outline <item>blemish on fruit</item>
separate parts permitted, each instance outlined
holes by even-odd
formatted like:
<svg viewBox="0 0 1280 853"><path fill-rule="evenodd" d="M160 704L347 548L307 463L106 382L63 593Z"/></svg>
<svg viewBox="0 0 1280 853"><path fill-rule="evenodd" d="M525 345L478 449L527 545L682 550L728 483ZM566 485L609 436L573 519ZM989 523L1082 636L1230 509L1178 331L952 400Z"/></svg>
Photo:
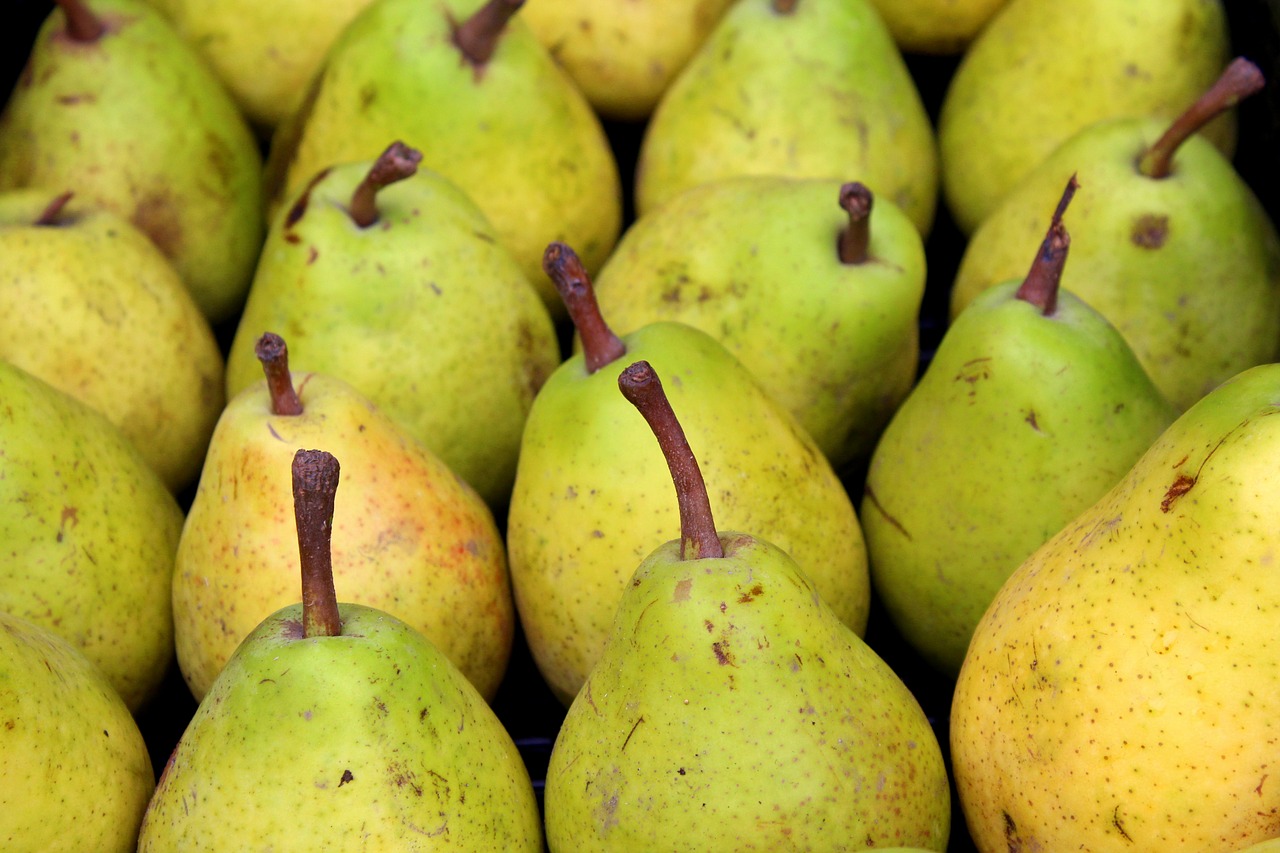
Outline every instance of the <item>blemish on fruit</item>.
<svg viewBox="0 0 1280 853"><path fill-rule="evenodd" d="M739 597L738 602L744 604L754 601L758 596L762 595L763 591L761 584L756 584Z"/></svg>
<svg viewBox="0 0 1280 853"><path fill-rule="evenodd" d="M1168 488L1160 506L1162 512L1166 513L1170 512L1174 503L1189 491L1196 484L1196 478L1185 474L1180 474L1173 484Z"/></svg>
<svg viewBox="0 0 1280 853"><path fill-rule="evenodd" d="M1140 248L1152 250L1161 248L1165 243L1168 233L1168 217L1152 214L1144 214L1134 220L1130 237L1132 243Z"/></svg>
<svg viewBox="0 0 1280 853"><path fill-rule="evenodd" d="M1124 827L1119 814L1119 807L1118 804L1113 812L1112 820L1112 824L1121 836L1123 838L1129 843L1133 843L1133 839L1129 836Z"/></svg>
<svg viewBox="0 0 1280 853"><path fill-rule="evenodd" d="M625 751L626 748L639 725L646 720L642 714L637 719L629 731L619 751Z"/></svg>
<svg viewBox="0 0 1280 853"><path fill-rule="evenodd" d="M692 583L692 578L685 578L677 581L673 594L672 601L676 602L689 600Z"/></svg>
<svg viewBox="0 0 1280 853"><path fill-rule="evenodd" d="M354 776L349 769L344 769L339 781L338 788L354 780Z"/></svg>
<svg viewBox="0 0 1280 853"><path fill-rule="evenodd" d="M910 541L912 541L912 536L898 520L887 512L878 500L869 484L864 486L864 496L884 519L899 532Z"/></svg>
<svg viewBox="0 0 1280 853"><path fill-rule="evenodd" d="M732 656L727 650L726 645L723 641L717 641L712 643L712 648L719 665L724 666L736 666Z"/></svg>
<svg viewBox="0 0 1280 853"><path fill-rule="evenodd" d="M1039 427L1036 414L1034 410L1029 410L1024 420L1031 426L1031 428L1039 432L1041 431Z"/></svg>

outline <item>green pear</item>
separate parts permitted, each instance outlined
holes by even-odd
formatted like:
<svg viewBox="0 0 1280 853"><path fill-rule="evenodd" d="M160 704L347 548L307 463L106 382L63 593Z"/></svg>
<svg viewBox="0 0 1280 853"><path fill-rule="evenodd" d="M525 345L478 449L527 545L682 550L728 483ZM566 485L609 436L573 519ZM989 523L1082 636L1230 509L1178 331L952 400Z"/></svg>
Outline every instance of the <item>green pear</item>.
<svg viewBox="0 0 1280 853"><path fill-rule="evenodd" d="M1128 116L1172 117L1214 81L1230 58L1227 19L1221 0L1142 0L1133 3L1110 0L1009 0L969 46L948 85L940 109L937 128L944 199L961 232L969 235L1023 177L1074 132L1103 119ZM1235 149L1235 122L1229 115L1204 131L1226 154Z"/></svg>
<svg viewBox="0 0 1280 853"><path fill-rule="evenodd" d="M467 678L421 633L384 611L351 603L337 604L330 544L338 479L338 460L326 451L300 450L290 466L303 599L270 615L244 640L190 720L164 770L141 826L138 853L200 850L541 851L540 816L531 781L515 744Z"/></svg>
<svg viewBox="0 0 1280 853"><path fill-rule="evenodd" d="M611 628L613 614L633 567L678 527L678 518L667 497L670 477L661 461L632 451L649 433L617 391L613 371L622 358L647 360L669 376L670 395L689 432L705 450L702 464L717 487L711 498L718 514L739 529L755 528L788 551L807 572L840 619L858 634L865 630L870 603L865 547L853 504L831 466L807 432L763 390L746 369L714 338L684 323L654 322L618 338L601 317L585 267L569 247L553 243L547 250L548 273L561 286L568 310L582 338L583 351L562 363L536 397L525 428L507 520L507 545L517 610L536 665L555 695L568 705L600 655Z"/></svg>
<svg viewBox="0 0 1280 853"><path fill-rule="evenodd" d="M471 199L437 173L418 168L421 152L395 142L378 159L335 166L319 174L273 222L228 356L227 392L230 397L261 380L262 370L255 353L256 341L265 330L279 330L287 336L295 367L342 378L362 393L473 486L494 507L504 506L510 494L523 425L537 390L562 359L554 323L539 295Z"/></svg>
<svg viewBox="0 0 1280 853"><path fill-rule="evenodd" d="M667 459L679 507L680 537L657 547L636 569L620 599L608 642L557 733L545 779L546 840L552 853L654 850L708 851L865 849L880 844L908 844L945 851L950 825L950 791L940 746L921 707L896 674L832 611L808 577L786 552L753 534L717 531L701 471L653 368L642 360L624 370L617 383L651 426Z"/></svg>
<svg viewBox="0 0 1280 853"><path fill-rule="evenodd" d="M1226 157L1193 130L1264 85L1260 71L1246 59L1230 63L1223 76L1172 123L1158 118L1122 118L1097 123L1074 134L1022 180L986 218L965 248L950 297L953 317L982 290L1017 273L1020 262L1012 250L1043 224L1045 203L1068 176L1077 172L1082 187L1070 213L1076 245L1062 284L1099 311L1120 330L1157 386L1183 410L1222 381L1246 368L1280 358L1280 238L1263 207Z"/></svg>
<svg viewBox="0 0 1280 853"><path fill-rule="evenodd" d="M99 410L129 438L172 491L179 492L197 479L212 430L225 401L223 356L210 325L170 263L143 233L111 211L83 203L69 193L32 188L0 192L0 253L10 271L0 292L0 356Z"/></svg>
<svg viewBox="0 0 1280 853"><path fill-rule="evenodd" d="M27 64L0 117L0 189L27 187L74 187L78 198L116 212L147 234L173 263L204 313L213 322L225 321L240 309L262 239L261 154L251 130L222 85L196 53L157 11L141 0L61 0L40 29Z"/></svg>
<svg viewBox="0 0 1280 853"><path fill-rule="evenodd" d="M1027 277L992 287L966 309L944 335L923 377L894 415L874 451L866 479L860 516L866 537L873 584L893 623L911 646L953 679L961 667L972 632L1001 585L1027 556L1115 484L1176 416L1175 409L1158 391L1123 338L1101 315L1059 285L1070 242L1060 217L1076 186L1071 182Z"/></svg>
<svg viewBox="0 0 1280 853"><path fill-rule="evenodd" d="M665 90L731 4L733 0L651 0L641 3L625 0L538 0L525 6L521 14L529 28L574 81L600 116L636 122L648 118Z"/></svg>
<svg viewBox="0 0 1280 853"><path fill-rule="evenodd" d="M624 334L658 320L679 320L712 335L746 366L764 388L800 422L839 471L854 461L863 466L881 430L916 380L919 358L918 322L926 275L925 248L916 227L894 203L879 199L873 214L871 191L860 183L770 176L744 176L716 181L686 190L633 223L595 280L598 303L613 327Z"/></svg>
<svg viewBox="0 0 1280 853"><path fill-rule="evenodd" d="M886 23L900 49L906 53L940 55L957 55L963 52L987 23L1010 0L871 0Z"/></svg>
<svg viewBox="0 0 1280 853"><path fill-rule="evenodd" d="M516 13L523 0L375 0L345 30L332 47L304 105L273 137L267 168L267 189L276 204L295 196L317 172L336 163L363 160L395 138L424 152L423 165L452 181L479 205L508 249L553 310L561 310L554 288L539 268L543 249L554 239L576 243L593 270L610 252L621 226L621 184L616 163L603 128L588 102Z"/></svg>
<svg viewBox="0 0 1280 853"><path fill-rule="evenodd" d="M515 614L502 538L490 509L470 486L349 384L327 374L302 372L290 376L284 340L269 332L259 339L258 352L267 378L233 397L219 420L179 544L173 586L177 658L187 684L195 698L202 699L241 641L268 615L296 599L296 575L290 555L293 519L287 510L290 487L288 460L299 446L324 444L345 455L351 466L332 543L335 572L354 602L384 610L422 632L467 675L486 699L494 695L505 671L513 639Z"/></svg>
<svg viewBox="0 0 1280 853"><path fill-rule="evenodd" d="M916 86L886 26L868 0L744 0L731 7L663 95L643 134L635 177L635 208L641 216L681 191L701 183L740 174L775 174L806 178L858 179L904 210L922 234L930 231L937 195L937 150L933 129Z"/></svg>
<svg viewBox="0 0 1280 853"><path fill-rule="evenodd" d="M1274 522L1280 494L1280 363L1244 370L1200 400L1163 433L1117 485L1026 559L1001 588L976 630L955 689L950 730L955 784L977 849L1229 851L1280 833L1280 787L1274 780L1280 711L1280 645L1275 624L1280 608L1279 536Z"/></svg>

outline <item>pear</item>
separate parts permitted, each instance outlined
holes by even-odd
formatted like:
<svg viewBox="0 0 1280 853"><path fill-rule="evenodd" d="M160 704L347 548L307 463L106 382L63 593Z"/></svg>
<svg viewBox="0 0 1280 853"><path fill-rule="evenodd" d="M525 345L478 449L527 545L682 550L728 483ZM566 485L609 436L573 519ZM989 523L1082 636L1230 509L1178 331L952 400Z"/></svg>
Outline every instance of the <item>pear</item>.
<svg viewBox="0 0 1280 853"><path fill-rule="evenodd" d="M1071 293L1058 289L1070 241L1061 219L1077 184L1070 181L1030 271L1023 279L1006 282L981 294L945 333L923 377L893 417L875 449L866 479L860 515L867 542L873 585L898 631L926 660L953 679L958 673L973 631L996 592L1023 559L1114 485L1177 415L1173 406L1161 395L1119 333L1103 317Z"/></svg>
<svg viewBox="0 0 1280 853"><path fill-rule="evenodd" d="M1280 499L1280 363L1250 368L1215 389L1180 416L1114 487L1025 560L1000 590L976 630L956 686L951 715L951 753L959 798L978 849L1231 851L1280 834L1280 787L1274 783L1280 709L1280 648L1274 623L1280 608L1280 575L1273 564L1280 542L1273 519Z"/></svg>
<svg viewBox="0 0 1280 853"><path fill-rule="evenodd" d="M847 850L899 843L944 851L950 828L950 794L941 749L921 706L893 671L831 611L814 585L785 551L752 534L717 530L699 466L652 366L640 360L623 371L617 382L656 434L676 486L680 537L659 546L640 564L622 594L606 648L568 712L553 745L545 785L546 840L552 853L676 849L684 851Z"/></svg>
<svg viewBox="0 0 1280 853"><path fill-rule="evenodd" d="M937 196L937 150L933 129L916 86L886 26L868 0L744 0L732 6L663 95L644 133L638 156L635 183L635 208L641 216L688 187L738 174L776 174L807 178L858 179L904 210L923 235L932 226Z"/></svg>
<svg viewBox="0 0 1280 853"><path fill-rule="evenodd" d="M241 641L266 617L296 598L295 574L288 559L293 519L284 509L291 488L287 461L299 446L324 443L349 459L350 471L333 540L333 562L339 581L352 589L352 601L387 611L426 635L490 699L505 673L513 639L515 614L502 539L490 509L473 489L349 384L327 374L289 371L285 342L270 332L259 339L258 352L266 378L232 398L219 421L178 548L172 588L178 663L194 698L202 699Z"/></svg>
<svg viewBox="0 0 1280 853"><path fill-rule="evenodd" d="M1078 173L1082 186L1070 216L1077 245L1062 284L1107 317L1122 333L1160 389L1183 410L1222 381L1248 367L1280 358L1280 236L1260 203L1226 157L1194 130L1265 85L1258 67L1242 57L1228 65L1222 76L1172 123L1158 118L1121 118L1099 122L1074 134L1022 180L984 221L965 248L951 293L952 316L985 288L1015 273L1018 262L1010 251L1042 224L1044 202L1070 173Z"/></svg>
<svg viewBox="0 0 1280 853"><path fill-rule="evenodd" d="M0 189L27 187L73 187L79 198L118 213L148 235L172 262L207 317L215 323L229 319L240 308L262 240L261 185L262 158L252 131L221 84L198 55L158 12L141 0L61 0L40 29L27 64L0 117Z"/></svg>
<svg viewBox="0 0 1280 853"><path fill-rule="evenodd" d="M1010 0L871 0L886 23L900 49L906 53L951 56L961 54L986 24Z"/></svg>
<svg viewBox="0 0 1280 853"><path fill-rule="evenodd" d="M594 281L598 302L613 327L624 334L658 320L679 320L712 335L746 366L768 393L795 416L839 471L854 462L863 467L881 430L916 380L919 358L919 313L925 289L926 265L923 240L909 218L891 201L880 200L872 213L872 191L860 182L768 176L744 176L719 180L685 191L634 222Z"/></svg>
<svg viewBox="0 0 1280 853"><path fill-rule="evenodd" d="M519 752L485 701L446 656L410 625L374 608L336 601L331 545L339 471L337 458L323 450L300 450L290 466L303 598L270 615L245 639L191 719L168 762L144 818L138 852L209 850L532 851L542 850L540 818L533 788Z"/></svg>
<svg viewBox="0 0 1280 853"><path fill-rule="evenodd" d="M0 251L10 272L0 293L0 355L101 412L129 438L172 491L182 491L197 479L209 439L225 401L223 356L213 330L171 264L145 234L114 213L82 201L71 193L32 188L0 192Z"/></svg>
<svg viewBox="0 0 1280 853"><path fill-rule="evenodd" d="M1103 119L1128 116L1172 117L1214 81L1230 58L1226 14L1221 0L1141 0L1122 4L1112 0L1010 0L969 46L949 82L940 109L937 128L944 198L953 219L963 233L969 235L1023 177L1074 132ZM1226 116L1204 131L1227 155L1235 149L1235 118Z"/></svg>
<svg viewBox="0 0 1280 853"><path fill-rule="evenodd" d="M444 0L375 0L347 27L330 50L303 106L274 135L267 165L267 186L274 205L296 196L315 173L333 164L365 159L396 138L424 153L423 165L452 181L479 205L506 246L552 310L561 310L556 292L540 268L542 250L552 240L568 240L579 246L591 269L598 268L612 248L622 224L621 186L618 168L601 123L582 94L517 15L520 0Z"/></svg>
<svg viewBox="0 0 1280 853"><path fill-rule="evenodd" d="M610 366L623 358L646 360L669 375L670 394L689 432L706 449L702 464L718 485L711 499L718 513L739 528L753 527L787 550L808 573L838 617L858 634L865 630L870 602L865 546L852 501L816 443L725 348L709 335L677 321L654 322L618 338L601 315L584 265L569 246L553 243L546 252L548 274L557 281L583 343L583 351L562 363L536 397L525 428L507 520L507 549L518 612L534 661L553 693L567 706L600 656L631 567L678 528L678 517L665 496L670 479L662 462L630 452L649 432L617 391Z"/></svg>
<svg viewBox="0 0 1280 853"><path fill-rule="evenodd" d="M523 424L538 388L562 359L553 320L537 292L472 200L439 174L419 167L422 152L396 141L375 160L338 165L320 173L273 222L228 356L227 392L230 397L262 379L262 369L254 351L262 332L277 329L287 335L294 366L338 377L352 385L474 487L493 507L504 507L511 490Z"/></svg>

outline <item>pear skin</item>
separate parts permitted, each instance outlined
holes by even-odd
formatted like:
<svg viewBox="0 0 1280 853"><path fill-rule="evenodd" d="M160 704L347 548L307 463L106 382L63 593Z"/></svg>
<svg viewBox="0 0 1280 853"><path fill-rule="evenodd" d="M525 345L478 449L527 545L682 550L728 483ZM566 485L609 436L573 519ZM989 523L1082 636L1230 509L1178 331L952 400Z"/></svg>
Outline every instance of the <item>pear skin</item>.
<svg viewBox="0 0 1280 853"><path fill-rule="evenodd" d="M986 24L1010 0L871 0L891 31L895 41L903 52L936 55L960 55Z"/></svg>

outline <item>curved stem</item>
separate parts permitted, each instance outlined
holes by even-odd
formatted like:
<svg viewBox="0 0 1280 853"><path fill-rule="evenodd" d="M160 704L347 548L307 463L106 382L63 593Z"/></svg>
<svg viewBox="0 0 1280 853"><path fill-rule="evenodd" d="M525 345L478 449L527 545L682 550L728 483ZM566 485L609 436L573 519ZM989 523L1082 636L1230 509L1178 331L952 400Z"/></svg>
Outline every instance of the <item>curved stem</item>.
<svg viewBox="0 0 1280 853"><path fill-rule="evenodd" d="M386 186L411 177L416 173L423 156L421 152L406 145L399 140L391 144L378 158L353 193L348 208L348 213L359 227L366 228L378 222L379 214L376 198L379 191Z"/></svg>
<svg viewBox="0 0 1280 853"><path fill-rule="evenodd" d="M523 4L524 0L489 0L466 20L454 27L453 40L469 63L475 66L485 65L492 56L509 20Z"/></svg>
<svg viewBox="0 0 1280 853"><path fill-rule="evenodd" d="M1156 143L1142 155L1138 163L1138 170L1148 177L1158 179L1166 177L1172 172L1172 160L1181 144L1215 117L1235 106L1239 101L1264 88L1265 80L1259 68L1247 59L1239 56L1229 64L1215 83L1183 113L1177 117Z"/></svg>
<svg viewBox="0 0 1280 853"><path fill-rule="evenodd" d="M681 559L719 558L725 555L715 527L704 479L682 428L664 392L660 379L647 361L637 361L622 371L617 382L623 395L638 409L653 431L665 458L674 483L678 501L681 531Z"/></svg>
<svg viewBox="0 0 1280 853"><path fill-rule="evenodd" d="M255 346L255 353L263 367L267 380L273 415L294 416L302 414L303 406L292 384L288 363L287 347L283 339L275 333L266 332L258 340Z"/></svg>
<svg viewBox="0 0 1280 853"><path fill-rule="evenodd" d="M51 226L57 224L58 219L66 205L70 201L73 196L73 191L66 191L55 197L44 209L34 223L36 226Z"/></svg>
<svg viewBox="0 0 1280 853"><path fill-rule="evenodd" d="M321 450L298 450L292 461L292 481L294 508L300 557L304 638L341 635L341 625L333 575L331 547L332 523L340 472L338 460L328 452Z"/></svg>
<svg viewBox="0 0 1280 853"><path fill-rule="evenodd" d="M606 323L600 311L589 276L576 253L564 243L552 242L544 252L543 269L554 283L581 340L585 365L588 373L593 373L602 367L622 357L626 351L625 345Z"/></svg>
<svg viewBox="0 0 1280 853"><path fill-rule="evenodd" d="M842 185L838 202L848 215L849 219L848 225L841 231L838 243L838 251L841 262L848 265L862 264L867 261L870 237L870 223L869 218L873 205L873 195L866 186L858 182L853 182Z"/></svg>
<svg viewBox="0 0 1280 853"><path fill-rule="evenodd" d="M1061 277L1066 261L1070 240L1061 220L1070 201L1079 185L1074 173L1069 180L1052 217L1050 225L1036 257L1025 279L1015 294L1017 298L1037 306L1043 316L1051 316L1055 313Z"/></svg>
<svg viewBox="0 0 1280 853"><path fill-rule="evenodd" d="M106 26L98 16L81 0L55 0L56 4L62 11L66 20L66 32L69 38L73 41L84 43L96 41L106 32Z"/></svg>

